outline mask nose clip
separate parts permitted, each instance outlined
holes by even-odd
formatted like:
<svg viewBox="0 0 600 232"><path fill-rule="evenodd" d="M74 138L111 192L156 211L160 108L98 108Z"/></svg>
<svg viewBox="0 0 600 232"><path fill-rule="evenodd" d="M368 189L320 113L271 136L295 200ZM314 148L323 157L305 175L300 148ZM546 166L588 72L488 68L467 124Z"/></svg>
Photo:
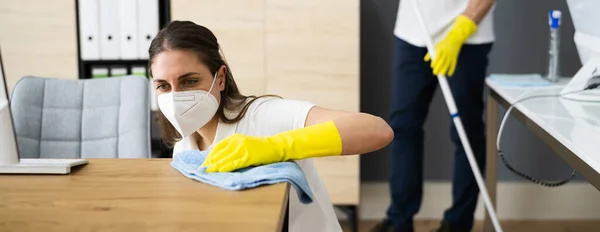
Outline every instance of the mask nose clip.
<svg viewBox="0 0 600 232"><path fill-rule="evenodd" d="M195 96L193 95L189 95L185 96L174 96L174 101L195 101Z"/></svg>

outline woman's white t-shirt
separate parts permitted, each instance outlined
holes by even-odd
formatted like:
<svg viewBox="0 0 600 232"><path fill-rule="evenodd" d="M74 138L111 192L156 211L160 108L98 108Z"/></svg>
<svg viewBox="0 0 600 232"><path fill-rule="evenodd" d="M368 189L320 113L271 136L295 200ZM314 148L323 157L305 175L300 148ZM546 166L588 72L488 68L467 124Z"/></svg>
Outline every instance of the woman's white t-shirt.
<svg viewBox="0 0 600 232"><path fill-rule="evenodd" d="M259 98L250 105L245 115L238 123L232 124L228 124L221 122L218 124L217 131L213 145L217 142L235 133L253 136L268 136L287 131L304 127L307 116L314 104L309 102L276 98L268 97L270 98ZM342 231L333 208L329 195L311 159L295 160L295 162L302 168L314 196L313 202L309 204L303 204L299 202L297 194L294 188L290 188L289 201L289 231L294 232L319 231L320 232L337 232ZM182 151L194 149L198 150L195 138L191 136L176 143L172 155L176 155ZM230 113L231 117L237 115L237 113Z"/></svg>

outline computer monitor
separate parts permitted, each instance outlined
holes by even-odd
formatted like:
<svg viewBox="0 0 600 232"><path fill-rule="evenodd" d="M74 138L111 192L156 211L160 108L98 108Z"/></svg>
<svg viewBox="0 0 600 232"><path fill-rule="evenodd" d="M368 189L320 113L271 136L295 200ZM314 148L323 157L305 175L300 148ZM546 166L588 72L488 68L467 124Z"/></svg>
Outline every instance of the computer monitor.
<svg viewBox="0 0 600 232"><path fill-rule="evenodd" d="M20 159L17 143L17 138L15 128L12 117L6 78L3 65L1 51L0 52L0 137L0 174L67 174L71 172L71 167L88 163L87 159Z"/></svg>
<svg viewBox="0 0 600 232"><path fill-rule="evenodd" d="M582 65L583 65L592 59L600 59L600 27L598 27L598 22L600 22L600 1L596 0L567 0L568 6L575 30L574 39Z"/></svg>
<svg viewBox="0 0 600 232"><path fill-rule="evenodd" d="M562 91L563 94L570 93L582 90L587 86L591 80L600 77L600 27L597 26L600 21L600 1L596 0L567 0L569 10L573 23L575 29L574 40L582 65L580 69ZM563 96L564 98L574 100L583 101L600 102L600 90L592 90Z"/></svg>
<svg viewBox="0 0 600 232"><path fill-rule="evenodd" d="M4 72L1 51L0 52L0 165L10 165L17 164L19 160L16 138L9 105L9 99L5 73Z"/></svg>

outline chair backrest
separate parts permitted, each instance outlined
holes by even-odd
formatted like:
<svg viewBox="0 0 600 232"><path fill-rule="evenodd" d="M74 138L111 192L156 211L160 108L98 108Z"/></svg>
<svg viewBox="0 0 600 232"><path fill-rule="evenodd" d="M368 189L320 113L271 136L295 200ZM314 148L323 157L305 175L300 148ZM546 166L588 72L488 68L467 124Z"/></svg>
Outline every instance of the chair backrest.
<svg viewBox="0 0 600 232"><path fill-rule="evenodd" d="M18 144L20 158L149 158L151 153L150 142L150 126L149 91L147 78L139 76L114 77L99 79L71 80L35 77L23 77L15 86L10 101Z"/></svg>

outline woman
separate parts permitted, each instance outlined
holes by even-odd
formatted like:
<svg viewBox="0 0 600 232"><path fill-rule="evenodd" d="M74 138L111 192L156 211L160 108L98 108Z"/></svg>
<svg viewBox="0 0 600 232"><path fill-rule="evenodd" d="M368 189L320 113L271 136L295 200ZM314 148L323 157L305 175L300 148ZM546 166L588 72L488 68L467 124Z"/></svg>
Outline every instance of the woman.
<svg viewBox="0 0 600 232"><path fill-rule="evenodd" d="M321 108L309 102L283 99L277 97L265 96L258 97L242 95L237 87L230 68L219 52L220 48L217 39L209 29L190 22L174 21L161 30L151 44L149 50L149 62L160 111L159 117L163 138L167 144L174 145L173 155L188 149L211 150L203 166L207 166L207 172L227 172L249 166L292 160L298 163L304 172L315 197L313 203L304 205L299 202L294 190L290 192L289 231L341 231L328 194L310 158L342 155L363 154L382 148L392 141L393 132L383 119L366 114Z"/></svg>

